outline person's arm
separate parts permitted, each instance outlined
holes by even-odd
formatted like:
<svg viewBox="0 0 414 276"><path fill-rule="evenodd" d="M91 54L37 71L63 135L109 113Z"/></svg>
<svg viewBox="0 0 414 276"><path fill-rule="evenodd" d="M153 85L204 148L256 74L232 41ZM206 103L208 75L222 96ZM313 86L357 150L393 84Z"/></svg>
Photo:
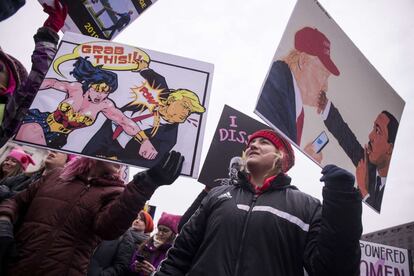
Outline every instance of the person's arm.
<svg viewBox="0 0 414 276"><path fill-rule="evenodd" d="M350 158L355 167L357 167L359 162L364 156L364 150L356 137L348 125L344 120L336 107L331 103L328 115L324 123L329 131L336 139L349 158Z"/></svg>
<svg viewBox="0 0 414 276"><path fill-rule="evenodd" d="M67 9L64 7L55 9L46 5L44 11L50 15L45 22L43 27L39 28L36 34L34 35L35 47L32 57L32 67L28 77L24 82L20 89L16 90L8 102L5 111L4 120L0 127L0 147L2 147L15 133L20 122L30 106L48 70L57 51L57 46L59 39L59 37L57 33L63 25L67 14Z"/></svg>
<svg viewBox="0 0 414 276"><path fill-rule="evenodd" d="M178 232L180 233L183 227L188 221L196 211L199 207L202 201L206 196L208 194L207 187L206 188L201 191L201 192L194 201L184 214L182 216L178 225Z"/></svg>
<svg viewBox="0 0 414 276"><path fill-rule="evenodd" d="M121 194L116 191L106 199L104 205L96 216L94 222L94 232L105 240L111 240L116 238L123 234L130 226L139 211L143 209L144 205L150 198L154 192L160 185L171 185L180 174L183 165L184 157L178 152L172 151L167 154L153 167L145 171L139 173L134 176L133 180L129 183Z"/></svg>
<svg viewBox="0 0 414 276"><path fill-rule="evenodd" d="M111 100L106 100L105 105L102 111L106 117L122 127L125 132L129 135L134 137L134 139L138 141L141 145L139 150L139 154L143 157L147 159L153 159L157 156L158 152L152 144L150 140L145 133L136 123L126 116L115 106Z"/></svg>
<svg viewBox="0 0 414 276"><path fill-rule="evenodd" d="M323 205L315 209L309 230L304 255L304 260L305 268L310 276L326 276L330 275L347 276L354 276L359 275L359 266L361 253L359 243L362 232L362 220L361 222L362 208L361 197L358 191L353 187L354 183L354 176L348 172L333 165L328 165L321 171L324 176L320 179L326 183L323 189Z"/></svg>
<svg viewBox="0 0 414 276"><path fill-rule="evenodd" d="M148 67L148 63L145 61L141 61L144 65L145 66L141 66L141 70L139 72L142 77L153 87L157 88L158 89L162 89L162 94L166 97L169 93L169 88L165 78L164 77Z"/></svg>
<svg viewBox="0 0 414 276"><path fill-rule="evenodd" d="M140 127L138 125L119 110L110 99L105 100L105 105L102 111L106 117L122 127L123 129L128 135L133 136L137 135L142 131Z"/></svg>
<svg viewBox="0 0 414 276"><path fill-rule="evenodd" d="M55 78L46 78L42 83L39 89L39 90L43 90L51 88L68 94L68 96L72 96L76 93L80 93L81 90L82 92L82 86L80 83L76 82L71 82L67 81L59 80Z"/></svg>

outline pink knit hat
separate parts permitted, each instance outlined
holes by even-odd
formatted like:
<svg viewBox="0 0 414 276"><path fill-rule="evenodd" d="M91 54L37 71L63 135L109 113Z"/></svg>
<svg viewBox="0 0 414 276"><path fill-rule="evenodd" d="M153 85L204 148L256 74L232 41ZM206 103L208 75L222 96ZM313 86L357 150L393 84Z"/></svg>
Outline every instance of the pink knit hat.
<svg viewBox="0 0 414 276"><path fill-rule="evenodd" d="M178 225L181 219L181 216L179 215L167 214L169 213L163 212L161 215L160 220L159 218L157 226L161 225L165 226L169 228L176 234L178 233Z"/></svg>
<svg viewBox="0 0 414 276"><path fill-rule="evenodd" d="M15 148L11 150L7 156L7 157L11 157L14 159L22 166L23 170L26 170L29 165L30 164L34 165L36 164L29 154L25 153L23 149L19 148Z"/></svg>

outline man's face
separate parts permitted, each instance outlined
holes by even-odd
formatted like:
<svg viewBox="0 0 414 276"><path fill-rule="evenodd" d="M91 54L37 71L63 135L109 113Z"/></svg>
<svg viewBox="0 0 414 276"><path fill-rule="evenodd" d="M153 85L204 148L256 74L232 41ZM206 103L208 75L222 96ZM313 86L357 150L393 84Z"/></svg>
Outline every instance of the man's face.
<svg viewBox="0 0 414 276"><path fill-rule="evenodd" d="M63 167L66 163L67 159L67 154L55 151L49 151L45 161L45 166L52 169L53 168Z"/></svg>
<svg viewBox="0 0 414 276"><path fill-rule="evenodd" d="M173 123L183 123L188 117L191 113L192 107L191 101L189 98L183 97L182 99L169 102L169 103L166 109L166 113L165 118L168 122Z"/></svg>
<svg viewBox="0 0 414 276"><path fill-rule="evenodd" d="M108 85L104 83L100 83L100 84L92 84L88 90L89 94L88 92L89 101L93 103L97 104L101 102L108 97L109 91L110 89Z"/></svg>
<svg viewBox="0 0 414 276"><path fill-rule="evenodd" d="M373 129L369 135L369 141L367 150L368 158L369 162L370 162L378 167L382 167L388 164L392 153L393 145L388 142L388 129L387 127L389 122L389 118L385 114L381 113L377 117L374 123Z"/></svg>
<svg viewBox="0 0 414 276"><path fill-rule="evenodd" d="M304 61L301 66L301 74L299 79L297 79L300 88L302 93L303 104L311 106L317 106L318 98L321 91L327 91L328 87L328 79L331 74L324 66L321 62L318 57L305 54Z"/></svg>
<svg viewBox="0 0 414 276"><path fill-rule="evenodd" d="M0 92L2 92L6 90L8 86L9 80L9 74L5 63L0 59Z"/></svg>

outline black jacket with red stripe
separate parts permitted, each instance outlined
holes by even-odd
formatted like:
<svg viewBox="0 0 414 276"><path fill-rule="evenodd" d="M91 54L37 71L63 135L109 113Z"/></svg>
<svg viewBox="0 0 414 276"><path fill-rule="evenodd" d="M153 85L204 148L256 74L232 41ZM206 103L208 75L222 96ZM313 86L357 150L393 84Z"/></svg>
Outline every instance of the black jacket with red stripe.
<svg viewBox="0 0 414 276"><path fill-rule="evenodd" d="M332 190L326 187L323 188L323 207L320 201L300 191L290 184L291 179L285 175L279 175L262 194L256 194L247 179L243 178L237 185L219 186L210 191L194 215L184 226L173 247L168 253L168 257L161 265L155 275L160 276L173 275L204 276L242 276L307 275L321 276L328 275L359 275L359 266L360 256L359 239L362 231L361 218L361 197L356 189L348 192Z"/></svg>

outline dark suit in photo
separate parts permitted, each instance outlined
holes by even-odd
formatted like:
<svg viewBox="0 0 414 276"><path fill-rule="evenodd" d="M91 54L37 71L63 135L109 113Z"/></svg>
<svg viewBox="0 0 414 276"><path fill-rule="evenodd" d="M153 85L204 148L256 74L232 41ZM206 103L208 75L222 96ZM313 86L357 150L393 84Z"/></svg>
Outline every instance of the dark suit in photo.
<svg viewBox="0 0 414 276"><path fill-rule="evenodd" d="M297 137L296 116L295 89L294 88L293 77L290 69L285 62L278 60L273 63L256 106L256 111L266 118L269 123L276 127L292 140L297 143L299 137Z"/></svg>

